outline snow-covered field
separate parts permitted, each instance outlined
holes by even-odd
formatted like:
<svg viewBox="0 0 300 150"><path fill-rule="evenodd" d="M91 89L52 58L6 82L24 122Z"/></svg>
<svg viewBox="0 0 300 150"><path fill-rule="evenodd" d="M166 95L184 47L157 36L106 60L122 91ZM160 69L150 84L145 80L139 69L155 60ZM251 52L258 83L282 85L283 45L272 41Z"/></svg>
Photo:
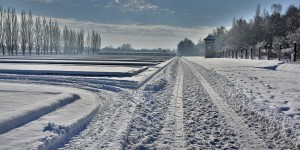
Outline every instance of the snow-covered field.
<svg viewBox="0 0 300 150"><path fill-rule="evenodd" d="M1 110L0 125L0 149L17 149L40 148L53 148L65 141L88 123L98 110L100 103L98 98L92 93L80 89L55 86L30 84L8 83L1 83L1 86L5 88L1 92L2 97L0 103L5 109Z"/></svg>
<svg viewBox="0 0 300 150"><path fill-rule="evenodd" d="M148 67L138 66L118 66L112 65L114 66L104 65L76 65L72 64L68 65L56 64L39 64L9 63L0 63L0 73L13 74L17 74L38 75L61 75L82 76L109 76L126 77L130 77L143 71L148 69Z"/></svg>
<svg viewBox="0 0 300 150"><path fill-rule="evenodd" d="M187 58L187 59L202 65L203 66L208 69L213 70L229 79L233 83L238 87L243 90L246 95L254 98L255 102L260 103L266 104L277 109L285 114L295 118L299 118L300 112L300 80L299 75L300 65L296 64L292 64L284 63L279 61L271 60L272 61L264 60L248 60L220 59L207 59L195 57Z"/></svg>
<svg viewBox="0 0 300 150"><path fill-rule="evenodd" d="M201 57L182 57L171 59L134 56L136 57L116 57L104 60L95 57L53 58L40 58L20 57L0 58L4 61L10 61L16 68L12 67L8 69L15 70L21 69L32 70L49 70L87 72L91 71L104 72L111 69L115 72L129 72L135 69L140 70L130 76L115 76L107 74L106 76L90 76L84 75L76 76L64 73L52 75L38 74L0 73L0 82L1 86L0 95L0 149L140 149L279 149L298 149L300 144L300 128L299 124L300 108L299 98L300 92L298 75L299 71L299 64L293 64L276 61L253 60L217 59L205 59ZM72 63L110 61L118 63L107 68L103 65L96 66L91 64L54 64L67 61ZM143 62L138 65L131 65L119 66L123 62ZM26 60L26 64L19 65L17 60ZM10 65L6 63L0 63L0 66Z"/></svg>

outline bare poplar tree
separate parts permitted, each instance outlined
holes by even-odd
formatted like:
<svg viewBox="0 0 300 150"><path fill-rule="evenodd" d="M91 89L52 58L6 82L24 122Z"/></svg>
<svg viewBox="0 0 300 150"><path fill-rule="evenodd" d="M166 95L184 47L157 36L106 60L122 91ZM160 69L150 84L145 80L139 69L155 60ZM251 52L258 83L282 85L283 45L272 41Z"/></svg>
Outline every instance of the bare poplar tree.
<svg viewBox="0 0 300 150"><path fill-rule="evenodd" d="M69 29L69 48L70 54L73 54L74 49L73 42L74 38L73 40L73 30L71 29Z"/></svg>
<svg viewBox="0 0 300 150"><path fill-rule="evenodd" d="M91 50L93 56L95 52L94 44L95 34L94 29L91 34Z"/></svg>
<svg viewBox="0 0 300 150"><path fill-rule="evenodd" d="M41 23L40 16L38 16L35 21L35 31L34 29L35 33L35 44L36 54L39 55L40 55L40 52L42 44L42 34Z"/></svg>
<svg viewBox="0 0 300 150"><path fill-rule="evenodd" d="M51 56L53 54L54 46L54 25L51 18L50 17L48 28L49 26L48 31L49 45L50 52Z"/></svg>
<svg viewBox="0 0 300 150"><path fill-rule="evenodd" d="M81 41L80 45L81 43L81 49L83 55L84 52L84 44L85 46L84 33L85 35L83 28L80 33L82 34L80 34L81 36Z"/></svg>
<svg viewBox="0 0 300 150"><path fill-rule="evenodd" d="M14 49L16 56L18 51L19 45L18 46L19 42L18 44L19 38L19 24L18 22L16 13L14 7L11 12L11 16L12 30L12 53L13 55L13 51Z"/></svg>
<svg viewBox="0 0 300 150"><path fill-rule="evenodd" d="M91 41L90 33L88 32L87 38L86 41L86 46L87 54L90 55Z"/></svg>
<svg viewBox="0 0 300 150"><path fill-rule="evenodd" d="M11 18L11 14L10 9L9 7L6 12L5 25L5 43L8 53L8 55L12 55L11 53L12 45L12 41L11 37L12 33Z"/></svg>
<svg viewBox="0 0 300 150"><path fill-rule="evenodd" d="M49 54L49 50L50 38L50 28L48 24L46 24L44 29L45 33L44 34L45 38L44 42L44 46L47 56Z"/></svg>
<svg viewBox="0 0 300 150"><path fill-rule="evenodd" d="M33 23L34 25L32 14L30 10L29 12L27 22L27 35L29 55L33 54L32 53L32 51L34 44L34 38L33 40L34 36L34 29L33 25L34 27Z"/></svg>
<svg viewBox="0 0 300 150"><path fill-rule="evenodd" d="M27 47L27 40L28 42L27 37L27 23L26 16L26 12L23 10L21 14L21 26L20 30L21 38L21 46L22 54L25 55L26 45Z"/></svg>
<svg viewBox="0 0 300 150"><path fill-rule="evenodd" d="M68 51L69 47L68 49L69 43L69 31L67 27L68 26L65 26L63 32L63 46L64 54L68 54L69 53Z"/></svg>
<svg viewBox="0 0 300 150"><path fill-rule="evenodd" d="M54 41L53 40L54 44L55 53L57 56L60 49L60 39L61 37L60 36L61 32L57 22L55 22L53 30L54 30L53 35L54 39L53 37Z"/></svg>
<svg viewBox="0 0 300 150"><path fill-rule="evenodd" d="M4 34L5 36L4 32L5 34L4 30L5 32L4 26L4 22L5 18L4 11L1 5L0 7L0 47L2 51L2 54L5 55L5 50L4 37L5 39Z"/></svg>
<svg viewBox="0 0 300 150"><path fill-rule="evenodd" d="M77 33L77 45L78 53L82 55L84 51L84 30L82 29L81 28L80 32Z"/></svg>
<svg viewBox="0 0 300 150"><path fill-rule="evenodd" d="M48 35L48 28L47 30L48 27L47 22L44 16L43 20L43 24L42 22L43 28L42 26L43 31L42 29L43 44L42 49L43 47L43 54L46 55L47 48L48 44L47 41L48 43L47 33Z"/></svg>
<svg viewBox="0 0 300 150"><path fill-rule="evenodd" d="M70 30L70 40L71 54L75 55L77 53L76 42L76 32L74 30Z"/></svg>
<svg viewBox="0 0 300 150"><path fill-rule="evenodd" d="M93 31L92 33L91 40L91 47L93 54L93 55L98 54L100 53L101 45L101 39L100 34L96 33L98 32Z"/></svg>
<svg viewBox="0 0 300 150"><path fill-rule="evenodd" d="M100 53L101 47L101 37L99 33L98 35L98 55Z"/></svg>

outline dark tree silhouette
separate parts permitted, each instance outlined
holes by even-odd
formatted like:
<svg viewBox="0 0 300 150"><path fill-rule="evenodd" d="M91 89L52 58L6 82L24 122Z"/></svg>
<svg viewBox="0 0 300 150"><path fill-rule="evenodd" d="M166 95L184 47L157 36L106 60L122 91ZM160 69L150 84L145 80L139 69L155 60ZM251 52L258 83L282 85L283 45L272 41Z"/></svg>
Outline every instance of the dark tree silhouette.
<svg viewBox="0 0 300 150"><path fill-rule="evenodd" d="M178 47L178 55L189 56L195 55L196 53L195 45L190 39L186 38L184 40L179 42Z"/></svg>

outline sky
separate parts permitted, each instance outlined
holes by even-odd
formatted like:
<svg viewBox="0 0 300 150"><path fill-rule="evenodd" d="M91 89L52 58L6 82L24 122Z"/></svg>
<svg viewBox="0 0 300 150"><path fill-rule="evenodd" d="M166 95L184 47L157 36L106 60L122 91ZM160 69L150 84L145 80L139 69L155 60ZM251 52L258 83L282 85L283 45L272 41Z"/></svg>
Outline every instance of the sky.
<svg viewBox="0 0 300 150"><path fill-rule="evenodd" d="M239 18L242 17L249 20L254 16L255 10L259 3L262 9L270 10L272 3L280 3L283 7L283 12L292 4L298 7L300 4L300 0L0 0L0 4L4 7L14 7L19 14L23 10L27 11L31 10L34 15L38 15L56 19L62 26L65 24L72 28L78 30L82 28L87 32L94 30L100 32L102 39L102 46L112 46L116 47L128 42L135 48L176 48L179 41L185 38L189 38L195 43L204 38L215 28L222 25L228 28L231 26L233 17Z"/></svg>

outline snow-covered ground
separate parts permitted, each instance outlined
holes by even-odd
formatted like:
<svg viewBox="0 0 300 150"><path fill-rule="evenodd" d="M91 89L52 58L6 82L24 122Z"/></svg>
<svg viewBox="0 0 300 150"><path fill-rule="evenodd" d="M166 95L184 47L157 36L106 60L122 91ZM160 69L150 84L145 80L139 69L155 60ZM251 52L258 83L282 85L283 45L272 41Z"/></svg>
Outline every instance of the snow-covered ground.
<svg viewBox="0 0 300 150"><path fill-rule="evenodd" d="M203 66L208 69L213 70L222 75L226 77L236 86L242 89L247 96L252 96L257 103L263 103L276 108L281 112L285 113L285 114L295 118L299 118L300 112L300 80L299 75L300 65L296 64L292 64L284 63L280 61L272 60L249 60L237 59L239 60L231 59L206 59L199 57L191 57L187 59L199 64Z"/></svg>
<svg viewBox="0 0 300 150"><path fill-rule="evenodd" d="M91 76L109 76L126 77L130 77L143 71L148 69L148 67L144 66L123 66L95 65L77 65L71 64L67 65L57 64L35 64L13 63L0 63L0 73L13 74L17 74L38 75L64 75Z"/></svg>
<svg viewBox="0 0 300 150"><path fill-rule="evenodd" d="M10 64L6 63L1 64L2 67L12 70L27 70L27 74L11 73L13 74L0 74L1 78L0 105L1 109L0 124L0 149L26 149L30 148L49 149L60 147L76 134L84 129L94 116L100 112L107 106L104 100L108 100L109 105L111 104L115 105L114 101L120 101L118 92L123 90L117 87L122 85L113 82L119 82L117 77L112 78L113 74L107 74L108 77L64 76L69 74L64 74L52 76L48 75L38 75L31 70L53 71L64 72L71 71L86 72L93 71L114 73L118 76L122 76L122 73L131 73L135 81L131 88L137 88L151 78L157 72L173 60L169 60L150 67L136 66L94 66L47 64L29 63L25 64L15 63ZM127 83L131 82L130 75L127 79L122 79L121 83L130 87ZM129 119L122 121L129 121Z"/></svg>
<svg viewBox="0 0 300 150"><path fill-rule="evenodd" d="M170 60L160 59L152 59L156 65L150 65L144 70L132 76L124 77L94 77L82 76L48 75L0 74L0 84L4 87L0 91L0 99L1 108L0 126L8 117L20 123L0 134L0 149L25 149L29 148L46 149L135 149L261 149L298 149L300 144L299 109L298 101L299 95L298 65L276 61L253 60L215 59L206 59L199 57L179 57ZM26 116L25 122L21 122L18 116ZM99 61L94 58L85 58L91 61ZM137 57L132 60L146 59ZM36 118L29 118L33 113ZM63 100L63 104L55 105ZM80 61L86 61L80 56ZM127 63L130 59L126 58Z"/></svg>
<svg viewBox="0 0 300 150"><path fill-rule="evenodd" d="M85 126L98 110L100 104L97 97L92 93L75 88L45 85L10 83L0 83L4 90L0 92L2 96L0 102L1 106L5 106L6 109L1 110L0 125L0 149L17 149L40 148L54 148L60 144L67 140L80 130Z"/></svg>
<svg viewBox="0 0 300 150"><path fill-rule="evenodd" d="M99 62L109 61L118 62L116 61L125 62L129 62L136 63L145 62L147 63L152 62L156 63L157 62L162 62L169 59L171 57L169 56L144 56L138 55L140 56L132 55L88 55L84 56L80 55L60 55L54 56L56 55L51 55L29 56L25 56L19 55L21 56L0 56L1 61L2 60L6 60L11 59L12 61L15 60L20 60L18 61L27 60L36 60L36 61L40 60L44 60L63 61L101 61Z"/></svg>

